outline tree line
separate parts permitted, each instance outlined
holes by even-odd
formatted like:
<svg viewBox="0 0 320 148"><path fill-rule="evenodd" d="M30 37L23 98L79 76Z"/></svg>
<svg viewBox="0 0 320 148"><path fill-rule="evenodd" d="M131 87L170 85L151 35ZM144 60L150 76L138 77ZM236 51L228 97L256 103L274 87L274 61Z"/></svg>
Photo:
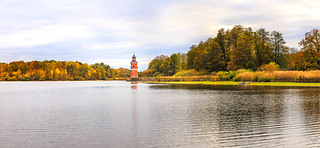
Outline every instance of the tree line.
<svg viewBox="0 0 320 148"><path fill-rule="evenodd" d="M130 70L125 68L113 69L110 66L103 63L98 63L90 65L76 61L77 62L67 61L56 61L52 60L48 61L33 61L29 62L19 61L12 62L8 64L6 63L0 63L0 80L3 81L16 81L14 80L26 81L41 80L39 81L50 80L104 80L116 78L127 78L130 74Z"/></svg>
<svg viewBox="0 0 320 148"><path fill-rule="evenodd" d="M173 75L179 71L183 69L187 69L187 56L188 55L179 53L177 54L173 54L169 57L164 55L158 56L150 62L147 70L140 72L139 71L139 76L143 77L147 76L150 77L154 77L166 75L166 76L171 75Z"/></svg>
<svg viewBox="0 0 320 148"><path fill-rule="evenodd" d="M304 38L299 43L301 50L294 49L287 46L282 34L278 31L268 31L264 28L261 28L255 31L250 27L246 28L240 25L236 25L231 29L225 30L224 28L220 29L215 37L209 38L205 41L201 41L198 45L192 45L186 54L173 54L169 57L164 55L158 56L150 62L147 71L140 72L140 76L169 76L173 75L179 71L192 69L206 73L222 71L235 71L241 69L249 69L254 71L258 70L261 66L268 64L272 62L278 65L281 70L320 70L320 34L318 29L314 29L310 32L306 33Z"/></svg>

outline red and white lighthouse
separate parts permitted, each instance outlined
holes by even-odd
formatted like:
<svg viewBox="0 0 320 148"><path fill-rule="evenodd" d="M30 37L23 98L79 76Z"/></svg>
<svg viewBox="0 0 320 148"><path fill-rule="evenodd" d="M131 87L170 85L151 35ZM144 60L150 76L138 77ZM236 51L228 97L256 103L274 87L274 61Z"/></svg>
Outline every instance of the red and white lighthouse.
<svg viewBox="0 0 320 148"><path fill-rule="evenodd" d="M130 76L131 80L137 80L138 76L138 65L137 67L138 62L136 61L136 57L134 53L133 55L131 63L130 61L131 65L131 69Z"/></svg>

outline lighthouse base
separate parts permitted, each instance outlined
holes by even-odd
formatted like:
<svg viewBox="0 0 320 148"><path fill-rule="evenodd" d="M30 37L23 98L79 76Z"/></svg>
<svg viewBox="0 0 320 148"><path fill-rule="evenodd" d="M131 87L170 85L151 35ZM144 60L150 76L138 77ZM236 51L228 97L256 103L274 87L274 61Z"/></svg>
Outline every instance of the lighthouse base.
<svg viewBox="0 0 320 148"><path fill-rule="evenodd" d="M140 79L136 77L132 77L134 78L130 78L130 81L138 81Z"/></svg>

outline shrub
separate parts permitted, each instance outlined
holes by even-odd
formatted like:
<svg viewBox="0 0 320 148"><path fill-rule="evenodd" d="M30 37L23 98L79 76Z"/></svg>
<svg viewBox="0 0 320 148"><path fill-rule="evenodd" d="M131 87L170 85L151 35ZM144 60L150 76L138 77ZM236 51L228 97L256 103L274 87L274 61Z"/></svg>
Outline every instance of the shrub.
<svg viewBox="0 0 320 148"><path fill-rule="evenodd" d="M220 81L220 77L218 76L211 76L210 81Z"/></svg>
<svg viewBox="0 0 320 148"><path fill-rule="evenodd" d="M261 65L258 69L260 71L266 71L271 72L280 70L279 69L279 65L274 62L270 62L269 64L265 64Z"/></svg>
<svg viewBox="0 0 320 148"><path fill-rule="evenodd" d="M252 70L240 69L241 70L233 71L228 71L230 72L224 71L219 71L217 74L218 78L219 76L220 81L230 81L234 80L237 75L243 73L248 72L252 72Z"/></svg>
<svg viewBox="0 0 320 148"><path fill-rule="evenodd" d="M74 80L83 80L85 79L80 76L74 76Z"/></svg>
<svg viewBox="0 0 320 148"><path fill-rule="evenodd" d="M227 76L226 76L228 80L233 80L238 73L235 71L230 71Z"/></svg>
<svg viewBox="0 0 320 148"><path fill-rule="evenodd" d="M253 72L253 70L251 69L240 69L235 72L239 74L241 73L248 72Z"/></svg>
<svg viewBox="0 0 320 148"><path fill-rule="evenodd" d="M174 75L175 77L180 76L198 76L202 74L194 69L189 69L191 70L187 70L181 71L179 72Z"/></svg>
<svg viewBox="0 0 320 148"><path fill-rule="evenodd" d="M205 76L181 76L177 77L171 76L165 76L157 77L157 81L165 82L174 81L210 81L211 76L207 75Z"/></svg>
<svg viewBox="0 0 320 148"><path fill-rule="evenodd" d="M18 80L22 81L23 80L23 76L21 75L19 75Z"/></svg>
<svg viewBox="0 0 320 148"><path fill-rule="evenodd" d="M236 77L232 80L237 81L252 81L254 77L254 72L243 72L245 73L241 73L235 76Z"/></svg>
<svg viewBox="0 0 320 148"><path fill-rule="evenodd" d="M14 77L10 77L9 76L8 81L17 81L18 80L16 76L12 76Z"/></svg>
<svg viewBox="0 0 320 148"><path fill-rule="evenodd" d="M225 74L225 72L224 71L220 71L217 73L217 77L218 76L220 81L222 81L226 79Z"/></svg>
<svg viewBox="0 0 320 148"><path fill-rule="evenodd" d="M160 73L159 72L155 72L152 76L153 77L157 77Z"/></svg>

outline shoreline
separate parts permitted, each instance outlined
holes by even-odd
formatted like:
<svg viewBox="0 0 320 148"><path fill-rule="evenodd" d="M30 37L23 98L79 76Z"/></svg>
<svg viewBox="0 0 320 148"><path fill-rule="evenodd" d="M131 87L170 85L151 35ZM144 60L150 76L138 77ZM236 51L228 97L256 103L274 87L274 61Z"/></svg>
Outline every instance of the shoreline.
<svg viewBox="0 0 320 148"><path fill-rule="evenodd" d="M209 81L184 81L166 82L162 82L151 81L147 82L143 82L143 83L154 84L175 84L194 85L220 85L239 86L274 86L293 87L320 87L320 83L308 83L290 82L253 82L242 84L242 82L224 81L213 81L215 82Z"/></svg>
<svg viewBox="0 0 320 148"><path fill-rule="evenodd" d="M124 80L120 79L122 80L32 80L24 81L20 80L14 81L0 81L0 83L3 82L76 82L91 81L126 81L128 80Z"/></svg>

